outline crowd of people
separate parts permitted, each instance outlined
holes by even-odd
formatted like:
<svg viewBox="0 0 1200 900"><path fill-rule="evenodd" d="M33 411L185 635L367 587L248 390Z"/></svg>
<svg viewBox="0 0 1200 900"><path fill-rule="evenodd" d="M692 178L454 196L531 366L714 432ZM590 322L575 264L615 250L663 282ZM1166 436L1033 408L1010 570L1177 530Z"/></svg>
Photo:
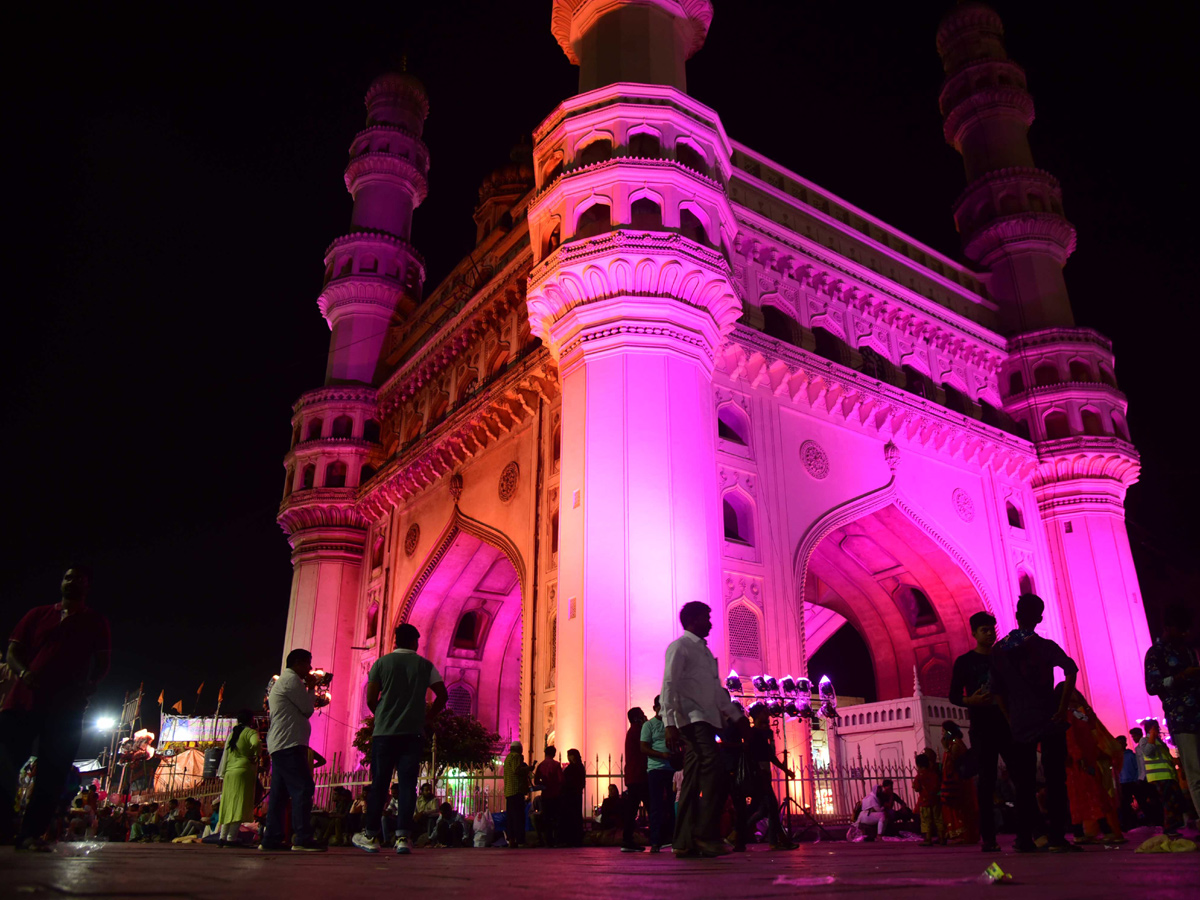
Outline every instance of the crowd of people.
<svg viewBox="0 0 1200 900"><path fill-rule="evenodd" d="M671 850L679 858L712 857L740 851L760 836L777 851L796 848L782 821L773 773L794 777L777 752L769 712L760 703L745 711L724 686L706 639L713 625L708 605L691 601L680 609L681 635L666 648L662 689L649 718L640 706L628 710L623 792L612 784L595 817L583 808L588 777L579 751L546 746L539 761L527 760L521 743L513 742L504 757L502 835L492 834L492 817L470 821L419 781L427 728L446 707L447 691L435 664L418 652L420 633L408 622L395 628L395 649L376 660L368 675L367 704L374 716L370 747L370 786L355 799L347 787L334 787L326 807L316 810L310 721L320 697L309 651L294 648L268 694L269 726L263 743L250 710L241 710L220 756L221 795L209 805L193 797L117 805L103 802L95 787L81 789L72 769L87 701L109 668L109 631L106 619L86 604L92 573L74 565L63 575L59 603L34 608L21 619L10 637L3 667L11 684L0 711L0 811L0 838L24 850L43 851L62 837L117 841L206 841L220 846L313 852L348 844L374 854L387 846L403 856L422 846L580 847L589 820L600 841L630 852ZM886 780L861 799L854 826L869 841L906 826L921 833L924 845L975 844L996 853L998 830L1014 832L1016 852L1072 852L1090 843L1120 844L1127 829L1154 826L1172 838L1200 806L1200 762L1197 758L1200 672L1190 641L1190 609L1173 605L1145 660L1146 690L1161 698L1177 760L1155 719L1144 720L1126 736L1113 737L1077 686L1078 666L1058 644L1036 633L1044 612L1041 598L1025 593L1016 604L1017 627L997 641L995 617L979 612L969 620L976 646L955 662L949 699L969 712L969 736L952 719L943 722L940 746L916 753L912 810ZM264 793L259 768L269 758L269 786Z"/></svg>

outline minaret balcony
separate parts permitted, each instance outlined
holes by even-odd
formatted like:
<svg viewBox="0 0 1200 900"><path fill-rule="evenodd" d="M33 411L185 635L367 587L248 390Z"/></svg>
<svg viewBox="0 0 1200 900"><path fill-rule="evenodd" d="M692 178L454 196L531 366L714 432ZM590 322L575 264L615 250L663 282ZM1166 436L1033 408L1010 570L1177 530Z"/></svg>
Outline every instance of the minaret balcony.
<svg viewBox="0 0 1200 900"><path fill-rule="evenodd" d="M412 207L420 206L428 194L427 175L400 153L370 151L350 160L344 175L346 187L355 198L361 190L372 185L380 184L405 190L410 194Z"/></svg>

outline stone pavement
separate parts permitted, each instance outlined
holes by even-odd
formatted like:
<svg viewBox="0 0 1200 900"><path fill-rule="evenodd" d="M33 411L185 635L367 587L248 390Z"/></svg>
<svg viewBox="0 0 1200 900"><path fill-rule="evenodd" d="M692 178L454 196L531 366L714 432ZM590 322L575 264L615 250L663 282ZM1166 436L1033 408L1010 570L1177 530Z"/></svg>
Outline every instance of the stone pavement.
<svg viewBox="0 0 1200 900"><path fill-rule="evenodd" d="M902 843L851 844L808 843L792 853L774 853L763 847L716 860L676 860L669 854L621 854L615 847L568 850L423 850L408 857L338 848L322 854L263 853L253 850L221 850L212 845L109 844L93 857L72 858L57 854L18 854L8 847L0 847L0 898L82 896L224 900L291 900L350 897L360 900L392 896L486 900L537 897L635 900L672 896L702 898L843 897L885 891L889 900L946 896L972 899L977 892L1021 893L1022 898L1108 898L1166 900L1200 897L1200 854L1135 855L1130 844L1117 851L1097 848L1065 856L1000 854L984 855L976 848L928 848ZM1018 887L963 885L951 881L978 876L993 859L1015 876ZM819 879L833 876L833 884L799 886L786 880Z"/></svg>

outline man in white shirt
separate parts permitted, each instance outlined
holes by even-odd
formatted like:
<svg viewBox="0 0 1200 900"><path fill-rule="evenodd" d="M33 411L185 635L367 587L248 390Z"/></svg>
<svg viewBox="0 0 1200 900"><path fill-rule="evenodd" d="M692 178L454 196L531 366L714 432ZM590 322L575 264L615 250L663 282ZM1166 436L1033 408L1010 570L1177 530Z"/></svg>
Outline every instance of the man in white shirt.
<svg viewBox="0 0 1200 900"><path fill-rule="evenodd" d="M283 829L284 805L289 795L292 802L292 850L317 851L327 849L313 840L311 816L315 785L308 759L308 748L311 732L310 718L314 710L314 689L317 681L311 674L311 652L295 648L288 655L285 669L272 687L268 696L270 716L267 744L271 759L271 784L265 829L260 850L285 850Z"/></svg>
<svg viewBox="0 0 1200 900"><path fill-rule="evenodd" d="M873 841L875 837L883 835L888 825L893 794L893 783L891 779L884 779L876 790L863 797L860 813L854 824L862 830L867 841Z"/></svg>
<svg viewBox="0 0 1200 900"><path fill-rule="evenodd" d="M708 649L705 639L712 629L711 609L703 602L693 601L682 606L679 617L685 633L667 647L661 701L668 747L676 748L682 742L686 750L682 786L673 846L676 857L717 856L729 852L719 833L719 821L726 794L726 777L716 743L716 736L726 719L749 731L749 723L721 683L716 659Z"/></svg>

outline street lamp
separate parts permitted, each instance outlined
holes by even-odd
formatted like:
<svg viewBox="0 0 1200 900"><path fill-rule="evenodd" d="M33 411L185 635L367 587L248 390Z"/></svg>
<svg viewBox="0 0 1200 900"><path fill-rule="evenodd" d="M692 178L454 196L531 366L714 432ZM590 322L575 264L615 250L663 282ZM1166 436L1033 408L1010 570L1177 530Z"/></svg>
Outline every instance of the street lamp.
<svg viewBox="0 0 1200 900"><path fill-rule="evenodd" d="M115 718L110 716L100 716L96 722L96 728L101 731L109 731L113 729L116 724Z"/></svg>

